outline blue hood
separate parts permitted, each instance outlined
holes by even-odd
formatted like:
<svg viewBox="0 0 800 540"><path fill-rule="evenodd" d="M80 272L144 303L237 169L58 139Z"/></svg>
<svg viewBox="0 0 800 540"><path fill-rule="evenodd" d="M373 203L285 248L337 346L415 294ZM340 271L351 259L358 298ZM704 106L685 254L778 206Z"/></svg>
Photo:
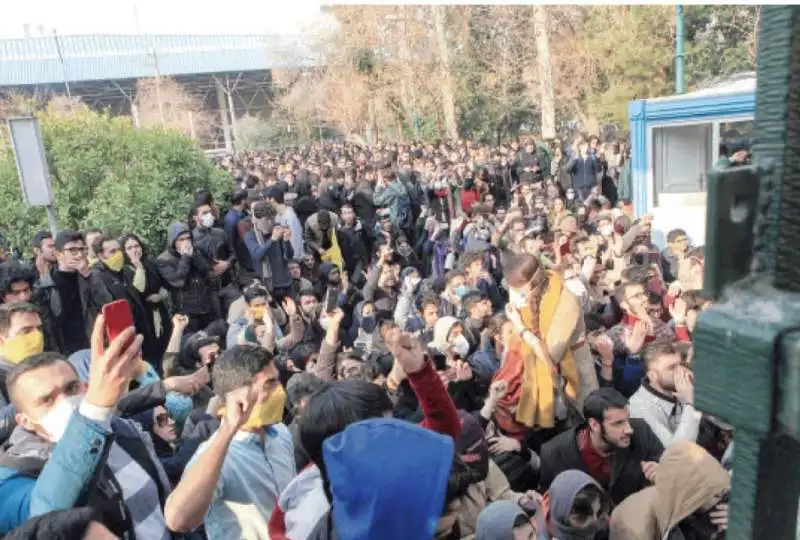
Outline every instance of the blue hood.
<svg viewBox="0 0 800 540"><path fill-rule="evenodd" d="M454 443L452 439L408 422L392 419L369 419L349 425L344 431L328 438L323 445L324 459L333 498L333 521L339 540L391 540L430 539L443 512L448 479L454 455Z"/></svg>

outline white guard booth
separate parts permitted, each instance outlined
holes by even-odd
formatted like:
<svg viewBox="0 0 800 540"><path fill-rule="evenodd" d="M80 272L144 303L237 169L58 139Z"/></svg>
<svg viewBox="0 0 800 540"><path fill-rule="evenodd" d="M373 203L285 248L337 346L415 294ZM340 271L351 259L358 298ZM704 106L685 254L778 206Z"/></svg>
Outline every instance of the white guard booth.
<svg viewBox="0 0 800 540"><path fill-rule="evenodd" d="M629 102L631 144L631 173L633 208L637 216L653 214L653 241L663 249L666 245L666 235L671 229L680 228L687 232L692 245L701 246L705 244L706 184L708 172L730 145L748 144L752 141L754 124L756 79L752 73L709 87L686 94Z"/></svg>

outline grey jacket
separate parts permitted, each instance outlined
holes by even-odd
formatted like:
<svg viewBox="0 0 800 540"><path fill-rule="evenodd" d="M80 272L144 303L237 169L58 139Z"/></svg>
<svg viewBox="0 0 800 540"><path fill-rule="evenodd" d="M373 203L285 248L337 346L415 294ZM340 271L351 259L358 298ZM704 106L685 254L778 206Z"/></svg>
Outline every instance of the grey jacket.
<svg viewBox="0 0 800 540"><path fill-rule="evenodd" d="M644 382L629 400L629 410L631 418L638 418L644 420L659 439L665 448L677 441L683 439L696 442L702 414L694 409L691 404L683 404L650 388L649 384Z"/></svg>

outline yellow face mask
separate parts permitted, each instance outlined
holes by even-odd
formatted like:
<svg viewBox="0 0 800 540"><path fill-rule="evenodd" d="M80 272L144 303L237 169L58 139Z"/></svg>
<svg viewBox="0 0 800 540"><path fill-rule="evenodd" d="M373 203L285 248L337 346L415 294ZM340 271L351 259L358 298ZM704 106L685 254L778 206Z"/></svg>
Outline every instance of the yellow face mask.
<svg viewBox="0 0 800 540"><path fill-rule="evenodd" d="M16 336L6 341L0 348L0 356L7 362L15 365L36 354L42 353L44 349L44 338L42 330L38 330L25 334Z"/></svg>
<svg viewBox="0 0 800 540"><path fill-rule="evenodd" d="M276 390L272 392L266 401L262 403L256 403L247 421L239 430L251 430L279 423L283 420L284 410L287 396L283 387L279 386ZM224 406L218 414L224 417L225 411Z"/></svg>
<svg viewBox="0 0 800 540"><path fill-rule="evenodd" d="M106 266L111 270L115 272L119 272L123 268L124 262L124 256L121 250L116 252L116 253L104 261L103 261Z"/></svg>
<svg viewBox="0 0 800 540"><path fill-rule="evenodd" d="M249 312L252 318L257 321L263 321L266 313L266 306L255 306L249 308Z"/></svg>

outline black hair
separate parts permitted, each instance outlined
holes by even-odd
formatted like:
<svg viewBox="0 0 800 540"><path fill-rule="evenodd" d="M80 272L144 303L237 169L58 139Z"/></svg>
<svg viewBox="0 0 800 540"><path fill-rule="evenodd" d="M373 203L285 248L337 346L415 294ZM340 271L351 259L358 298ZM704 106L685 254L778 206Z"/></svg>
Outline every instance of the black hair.
<svg viewBox="0 0 800 540"><path fill-rule="evenodd" d="M17 364L8 371L6 377L6 391L11 402L19 409L19 405L14 392L17 383L20 377L32 371L42 368L51 366L61 362L65 363L78 376L77 372L75 368L64 356L59 353L47 351L32 356Z"/></svg>
<svg viewBox="0 0 800 540"><path fill-rule="evenodd" d="M248 192L245 190L238 190L233 193L231 197L231 205L237 205L247 201L248 196Z"/></svg>
<svg viewBox="0 0 800 540"><path fill-rule="evenodd" d="M4 304L0 305L0 335L6 335L10 328L13 315L23 313L32 313L41 314L41 311L38 306L28 302L14 302L12 303Z"/></svg>
<svg viewBox="0 0 800 540"><path fill-rule="evenodd" d="M445 276L445 282L448 284L458 277L466 278L466 277L465 273L459 270L450 270Z"/></svg>
<svg viewBox="0 0 800 540"><path fill-rule="evenodd" d="M243 294L245 300L248 305L257 298L269 298L269 294L267 290L263 287L259 285L255 285L244 289Z"/></svg>
<svg viewBox="0 0 800 540"><path fill-rule="evenodd" d="M53 235L48 231L40 231L33 237L32 242L33 247L37 248L41 248L42 243L47 239L52 239Z"/></svg>
<svg viewBox="0 0 800 540"><path fill-rule="evenodd" d="M594 518L594 511L593 507L595 502L598 501L603 505L605 501L605 496L602 490L597 485L591 484L581 489L576 495L573 502L568 519L579 526L585 525L588 520Z"/></svg>
<svg viewBox="0 0 800 540"><path fill-rule="evenodd" d="M74 242L81 242L85 243L85 236L79 231L70 229L66 229L59 232L55 238L54 244L55 250L61 251L67 243Z"/></svg>
<svg viewBox="0 0 800 540"><path fill-rule="evenodd" d="M137 242L141 248L142 252L142 259L145 259L147 256L147 251L145 246L143 242L139 236L134 233L128 233L120 237L119 240L120 247L123 251L126 261L129 262L125 246L128 241L133 240Z"/></svg>
<svg viewBox="0 0 800 540"><path fill-rule="evenodd" d="M374 383L360 380L331 381L309 398L299 423L300 440L311 461L317 465L326 480L327 475L323 457L323 443L329 437L343 431L347 426L363 420L380 417L393 409L392 403L385 391Z"/></svg>
<svg viewBox="0 0 800 540"><path fill-rule="evenodd" d="M273 357L271 353L262 347L251 345L236 345L223 353L215 363L212 377L215 394L223 396L232 391L247 385L251 383L253 378L273 362Z"/></svg>
<svg viewBox="0 0 800 540"><path fill-rule="evenodd" d="M461 260L461 267L466 270L470 265L478 261L483 261L483 253L479 251L468 251L463 254Z"/></svg>
<svg viewBox="0 0 800 540"><path fill-rule="evenodd" d="M0 264L0 299L11 292L11 284L19 282L26 282L32 289L36 280L36 275L34 269L29 266L16 261L11 261Z"/></svg>
<svg viewBox="0 0 800 540"><path fill-rule="evenodd" d="M586 420L594 419L601 424L603 423L605 412L610 409L623 409L627 407L627 400L620 392L614 389L605 387L595 390L588 395L584 403L583 412Z"/></svg>
<svg viewBox="0 0 800 540"><path fill-rule="evenodd" d="M682 237L685 238L687 237L687 233L683 229L677 228L668 232L667 237L667 243L674 243L677 239Z"/></svg>
<svg viewBox="0 0 800 540"><path fill-rule="evenodd" d="M488 299L488 296L484 293L478 290L472 290L464 297L463 302L464 306L469 310L477 304L484 301Z"/></svg>
<svg viewBox="0 0 800 540"><path fill-rule="evenodd" d="M108 233L102 233L99 237L95 238L95 239L90 247L95 255L99 255L103 250L103 245L107 242L112 241L116 241L116 238L112 235Z"/></svg>

